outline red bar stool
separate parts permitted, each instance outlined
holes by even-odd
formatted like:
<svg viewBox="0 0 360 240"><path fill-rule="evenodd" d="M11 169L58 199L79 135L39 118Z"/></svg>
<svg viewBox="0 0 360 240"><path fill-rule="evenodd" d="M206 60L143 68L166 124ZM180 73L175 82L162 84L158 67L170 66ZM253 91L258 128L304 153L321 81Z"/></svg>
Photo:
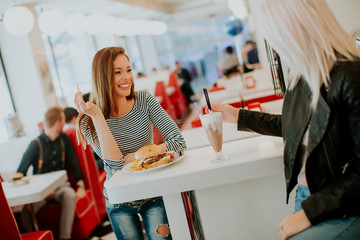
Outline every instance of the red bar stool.
<svg viewBox="0 0 360 240"><path fill-rule="evenodd" d="M261 113L262 111L262 110L260 102L253 102L255 103L251 103L247 105L248 109L249 110L253 110L251 109L256 110L258 109Z"/></svg>
<svg viewBox="0 0 360 240"><path fill-rule="evenodd" d="M214 86L210 88L208 92L213 92L223 90L227 89L226 88L222 86L223 87Z"/></svg>
<svg viewBox="0 0 360 240"><path fill-rule="evenodd" d="M191 125L193 129L194 128L202 127L202 125L199 117L194 119L191 121Z"/></svg>

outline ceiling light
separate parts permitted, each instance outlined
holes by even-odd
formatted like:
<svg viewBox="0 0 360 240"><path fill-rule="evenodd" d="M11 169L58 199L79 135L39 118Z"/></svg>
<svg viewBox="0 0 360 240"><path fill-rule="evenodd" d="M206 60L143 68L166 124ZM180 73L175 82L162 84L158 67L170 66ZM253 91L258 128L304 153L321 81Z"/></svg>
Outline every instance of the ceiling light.
<svg viewBox="0 0 360 240"><path fill-rule="evenodd" d="M74 36L78 36L82 35L85 31L86 19L84 15L80 13L73 13L71 14L66 16L65 21L65 31L70 35Z"/></svg>
<svg viewBox="0 0 360 240"><path fill-rule="evenodd" d="M34 17L32 12L27 8L23 6L16 6L7 10L4 15L3 20L4 25L7 31L16 36L24 35L30 32L33 27L34 23Z"/></svg>
<svg viewBox="0 0 360 240"><path fill-rule="evenodd" d="M65 21L64 17L59 11L55 10L47 10L43 12L42 12L39 17L38 22L40 30L45 34L50 36L54 36L59 34L63 32L64 30Z"/></svg>

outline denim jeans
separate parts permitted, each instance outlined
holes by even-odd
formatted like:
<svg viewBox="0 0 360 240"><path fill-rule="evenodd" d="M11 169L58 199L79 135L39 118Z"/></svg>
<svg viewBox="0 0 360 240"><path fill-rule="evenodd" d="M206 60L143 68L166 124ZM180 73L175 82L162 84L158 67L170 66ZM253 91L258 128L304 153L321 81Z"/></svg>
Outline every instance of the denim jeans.
<svg viewBox="0 0 360 240"><path fill-rule="evenodd" d="M143 235L140 221L138 213L140 214L143 221L146 234L148 240L172 240L171 233L168 236L164 237L157 233L157 228L162 225L168 226L168 221L162 197L157 197L149 200L149 201L138 207L134 207L127 204L112 204L107 201L106 204L107 212L113 229L117 239L120 240L143 240Z"/></svg>
<svg viewBox="0 0 360 240"><path fill-rule="evenodd" d="M314 225L307 229L288 239L289 240L351 240L360 240L360 217L350 217L345 219L335 219L322 222L318 224ZM295 212L296 212L302 209L301 202L305 200L310 194L309 189L305 186L298 186L296 195L295 208Z"/></svg>

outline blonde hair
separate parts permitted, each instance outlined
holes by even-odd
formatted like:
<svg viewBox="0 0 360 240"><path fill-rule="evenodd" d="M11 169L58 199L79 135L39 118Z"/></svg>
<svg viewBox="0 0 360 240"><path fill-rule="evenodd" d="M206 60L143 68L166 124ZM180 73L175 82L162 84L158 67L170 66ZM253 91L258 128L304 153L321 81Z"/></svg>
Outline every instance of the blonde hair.
<svg viewBox="0 0 360 240"><path fill-rule="evenodd" d="M57 106L51 108L46 111L44 119L44 123L45 129L51 128L57 121L61 121L63 117L62 113L64 113L63 109L61 107Z"/></svg>
<svg viewBox="0 0 360 240"><path fill-rule="evenodd" d="M92 66L92 90L90 96L89 102L93 103L98 106L101 110L106 120L110 117L111 112L118 112L117 102L113 100L114 92L115 91L113 85L114 73L113 64L116 58L120 55L124 55L129 61L129 57L125 53L125 49L121 47L108 47L100 50L96 53L93 59ZM80 127L81 121L85 115L80 113L77 118L76 129L77 137L79 143L83 143L85 149L86 145L86 139L85 134L88 129L90 129L91 137L95 145L98 142L94 142L94 137L95 129L91 117L87 122L85 128L81 130ZM132 84L131 91L130 95L125 98L129 100L135 98L134 84Z"/></svg>
<svg viewBox="0 0 360 240"><path fill-rule="evenodd" d="M320 89L323 83L328 87L330 83L330 72L335 63L339 61L352 61L360 59L360 54L351 38L340 25L324 0L266 0L262 6L261 12L259 18L260 27L263 32L265 38L279 55L290 69L290 80L289 89L293 89L299 80L301 75L308 84L312 92L312 98L311 107L315 110L320 94Z"/></svg>

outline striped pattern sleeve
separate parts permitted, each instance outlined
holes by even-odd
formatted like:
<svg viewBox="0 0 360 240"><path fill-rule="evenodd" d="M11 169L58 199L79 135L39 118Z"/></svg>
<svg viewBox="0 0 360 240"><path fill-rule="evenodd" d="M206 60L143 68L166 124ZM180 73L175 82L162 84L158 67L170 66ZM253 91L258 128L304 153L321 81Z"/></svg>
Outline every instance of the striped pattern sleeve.
<svg viewBox="0 0 360 240"><path fill-rule="evenodd" d="M94 135L95 144L91 138L90 129L85 129L88 121L91 118L85 114L81 121L80 126L81 130L83 133L86 132L85 135L87 140L93 149L100 158L103 159L104 163L105 164L110 168L114 170L120 170L123 168L124 164L124 160L123 157L120 161L118 160L112 160L103 158L103 156L100 144L98 144L99 142L98 136L95 130Z"/></svg>
<svg viewBox="0 0 360 240"><path fill-rule="evenodd" d="M178 127L171 117L165 111L158 102L150 93L146 93L146 99L148 107L148 113L151 120L155 126L163 136L165 140L167 151L184 152L186 148L186 144L184 139Z"/></svg>

